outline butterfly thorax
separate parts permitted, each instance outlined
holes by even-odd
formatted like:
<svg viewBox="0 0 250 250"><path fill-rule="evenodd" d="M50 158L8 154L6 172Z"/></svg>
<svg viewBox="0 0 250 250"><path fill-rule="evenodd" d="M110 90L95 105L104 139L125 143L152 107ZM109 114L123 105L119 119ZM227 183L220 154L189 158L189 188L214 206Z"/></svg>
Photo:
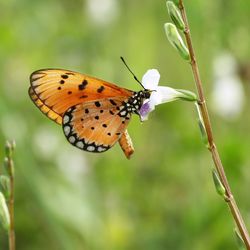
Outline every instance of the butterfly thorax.
<svg viewBox="0 0 250 250"><path fill-rule="evenodd" d="M135 114L139 114L140 109L142 105L145 100L150 98L151 92L150 90L141 90L143 91L134 92L134 93L127 101L122 104L124 105L120 107L120 111L119 114L121 117L125 117L129 114L133 113Z"/></svg>

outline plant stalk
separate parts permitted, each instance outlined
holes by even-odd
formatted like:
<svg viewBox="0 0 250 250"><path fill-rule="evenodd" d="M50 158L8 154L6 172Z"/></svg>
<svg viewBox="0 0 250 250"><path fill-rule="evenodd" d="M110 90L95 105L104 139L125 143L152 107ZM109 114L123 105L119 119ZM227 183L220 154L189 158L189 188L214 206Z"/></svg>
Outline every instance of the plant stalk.
<svg viewBox="0 0 250 250"><path fill-rule="evenodd" d="M11 250L15 250L15 239L14 222L14 183L13 178L14 177L10 178L10 184L11 188L9 204L10 221L10 225L9 240L9 249Z"/></svg>
<svg viewBox="0 0 250 250"><path fill-rule="evenodd" d="M8 207L10 216L10 227L8 235L9 237L9 250L15 250L15 239L14 222L14 165L13 161L9 156L8 159L8 167L10 171L9 170L10 184L10 195L8 203Z"/></svg>
<svg viewBox="0 0 250 250"><path fill-rule="evenodd" d="M202 82L200 77L198 65L196 59L194 50L191 38L190 30L183 1L184 0L179 0L179 7L185 26L184 34L186 39L187 44L191 59L191 65L194 78L199 98L199 106L203 120L206 132L208 138L209 148L208 148L211 153L213 161L221 181L226 190L225 199L230 209L232 215L237 226L241 236L247 248L250 249L250 240L248 232L243 219L239 210L236 202L234 198L225 173L224 168L222 163L216 146L213 138L213 134L207 107L204 94Z"/></svg>

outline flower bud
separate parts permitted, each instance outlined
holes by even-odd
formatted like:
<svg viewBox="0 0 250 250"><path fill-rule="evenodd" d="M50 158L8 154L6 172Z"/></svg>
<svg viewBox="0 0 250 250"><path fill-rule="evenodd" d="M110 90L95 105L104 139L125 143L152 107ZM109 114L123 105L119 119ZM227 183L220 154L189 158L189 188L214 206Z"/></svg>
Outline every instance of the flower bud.
<svg viewBox="0 0 250 250"><path fill-rule="evenodd" d="M182 58L188 61L190 61L190 56L189 52L182 39L175 25L171 23L165 23L164 27L165 29L166 34L169 41L172 45L179 53Z"/></svg>
<svg viewBox="0 0 250 250"><path fill-rule="evenodd" d="M14 163L12 159L10 158L5 157L4 160L4 166L6 170L6 172L7 172L9 176L13 176L14 174Z"/></svg>
<svg viewBox="0 0 250 250"><path fill-rule="evenodd" d="M201 120L198 120L198 124L200 129L202 140L202 141L207 148L209 148L208 138L207 135L204 124L203 123Z"/></svg>
<svg viewBox="0 0 250 250"><path fill-rule="evenodd" d="M5 150L6 156L7 158L11 158L13 152L16 146L16 144L14 140L9 141L7 140L5 144Z"/></svg>
<svg viewBox="0 0 250 250"><path fill-rule="evenodd" d="M0 192L0 222L5 230L8 231L9 231L10 227L10 217L8 209L4 195Z"/></svg>
<svg viewBox="0 0 250 250"><path fill-rule="evenodd" d="M168 11L170 17L176 26L179 30L184 31L185 27L185 25L180 12L176 5L171 1L167 1L166 4Z"/></svg>
<svg viewBox="0 0 250 250"><path fill-rule="evenodd" d="M196 105L198 116L198 124L200 129L202 140L204 144L208 149L209 147L208 137L207 135L203 120L200 110L198 103L197 102L195 103Z"/></svg>
<svg viewBox="0 0 250 250"><path fill-rule="evenodd" d="M216 170L214 169L213 168L212 174L214 183L216 190L219 195L224 196L226 193L225 188L222 183L218 175Z"/></svg>
<svg viewBox="0 0 250 250"><path fill-rule="evenodd" d="M5 152L7 157L10 158L12 154L12 147L10 142L8 141L6 141L5 146Z"/></svg>
<svg viewBox="0 0 250 250"><path fill-rule="evenodd" d="M12 151L14 151L16 147L16 143L15 140L11 140L11 143L10 141Z"/></svg>

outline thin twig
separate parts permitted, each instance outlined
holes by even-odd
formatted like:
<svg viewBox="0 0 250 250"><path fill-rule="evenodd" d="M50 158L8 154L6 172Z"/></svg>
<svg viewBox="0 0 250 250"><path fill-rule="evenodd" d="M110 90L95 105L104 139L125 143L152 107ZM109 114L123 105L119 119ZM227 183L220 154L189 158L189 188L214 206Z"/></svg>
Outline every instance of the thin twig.
<svg viewBox="0 0 250 250"><path fill-rule="evenodd" d="M10 223L9 240L9 249L11 250L15 250L15 239L14 222L14 175L11 175L10 178L10 196L8 204L9 211L10 217ZM10 160L12 163L13 164L12 160L10 158Z"/></svg>
<svg viewBox="0 0 250 250"><path fill-rule="evenodd" d="M208 111L206 103L202 84L199 72L199 70L194 51L191 38L190 30L183 1L184 0L179 0L179 8L181 12L182 17L185 24L185 29L184 33L186 40L191 59L191 62L190 62L196 86L199 97L199 106L203 120L207 136L208 137L209 149L212 155L212 157L221 181L226 191L226 196L225 200L229 207L232 215L236 223L243 240L247 248L250 249L250 240L248 232L237 205L230 188L219 154L213 138L213 134Z"/></svg>
<svg viewBox="0 0 250 250"><path fill-rule="evenodd" d="M8 208L10 216L10 227L8 235L9 237L9 250L15 250L15 240L14 221L14 163L12 159L12 155L14 147L14 142L8 142L7 140L6 145L6 149L7 155L5 159L6 161L7 169L10 180L10 195L8 201Z"/></svg>

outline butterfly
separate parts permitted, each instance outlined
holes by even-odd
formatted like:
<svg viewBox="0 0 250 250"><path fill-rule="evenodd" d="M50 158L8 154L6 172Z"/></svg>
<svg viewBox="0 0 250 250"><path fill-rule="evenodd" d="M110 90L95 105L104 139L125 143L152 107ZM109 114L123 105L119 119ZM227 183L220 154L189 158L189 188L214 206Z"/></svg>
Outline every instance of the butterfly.
<svg viewBox="0 0 250 250"><path fill-rule="evenodd" d="M30 79L29 96L36 106L49 118L62 126L64 134L69 142L74 146L82 150L99 153L107 151L118 141L127 158L129 158L134 151L133 145L127 129L132 114L139 114L139 111L144 101L150 98L151 91L146 89L136 92L118 86L112 83L83 74L68 70L58 69L43 69L35 71L31 74Z"/></svg>

